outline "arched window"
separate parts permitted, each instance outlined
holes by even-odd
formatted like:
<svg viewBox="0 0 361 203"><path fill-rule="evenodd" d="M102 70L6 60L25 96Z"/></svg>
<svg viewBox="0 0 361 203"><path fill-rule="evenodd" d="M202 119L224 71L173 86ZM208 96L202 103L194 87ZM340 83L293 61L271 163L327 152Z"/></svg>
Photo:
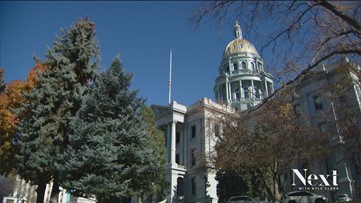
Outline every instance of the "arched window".
<svg viewBox="0 0 361 203"><path fill-rule="evenodd" d="M238 70L238 63L234 63L233 66L234 66L234 70Z"/></svg>
<svg viewBox="0 0 361 203"><path fill-rule="evenodd" d="M242 64L242 69L246 69L247 67L246 66L246 62L243 61Z"/></svg>
<svg viewBox="0 0 361 203"><path fill-rule="evenodd" d="M258 69L261 71L263 71L263 68L262 65L263 67L262 63L258 63Z"/></svg>

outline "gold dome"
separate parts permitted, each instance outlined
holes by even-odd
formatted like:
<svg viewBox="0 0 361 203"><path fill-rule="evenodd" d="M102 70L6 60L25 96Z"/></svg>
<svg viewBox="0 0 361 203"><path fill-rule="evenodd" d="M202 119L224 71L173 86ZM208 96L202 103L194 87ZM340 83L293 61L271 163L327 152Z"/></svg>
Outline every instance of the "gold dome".
<svg viewBox="0 0 361 203"><path fill-rule="evenodd" d="M245 53L249 53L254 54L258 57L258 53L253 44L246 40L242 38L236 38L228 44L225 50L224 55L224 56L242 52Z"/></svg>

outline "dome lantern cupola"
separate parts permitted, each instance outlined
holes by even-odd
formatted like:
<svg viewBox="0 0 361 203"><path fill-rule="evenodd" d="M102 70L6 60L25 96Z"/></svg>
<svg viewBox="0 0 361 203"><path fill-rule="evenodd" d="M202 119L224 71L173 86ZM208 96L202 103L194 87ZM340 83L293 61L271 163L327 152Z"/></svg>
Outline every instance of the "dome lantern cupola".
<svg viewBox="0 0 361 203"><path fill-rule="evenodd" d="M233 30L235 39L228 43L224 52L219 68L219 75L215 82L214 91L217 102L224 103L238 110L245 110L260 103L264 98L269 96L273 91L273 76L265 71L263 65L263 59L259 55L253 44L243 38L241 28L237 20L233 26Z"/></svg>

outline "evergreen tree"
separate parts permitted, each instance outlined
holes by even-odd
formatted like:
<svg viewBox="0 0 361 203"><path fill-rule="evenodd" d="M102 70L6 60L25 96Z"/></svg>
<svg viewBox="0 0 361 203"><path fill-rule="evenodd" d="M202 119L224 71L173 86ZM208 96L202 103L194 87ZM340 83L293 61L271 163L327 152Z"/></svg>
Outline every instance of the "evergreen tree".
<svg viewBox="0 0 361 203"><path fill-rule="evenodd" d="M6 87L6 85L4 81L4 71L1 67L0 70L0 93L3 93L5 91Z"/></svg>
<svg viewBox="0 0 361 203"><path fill-rule="evenodd" d="M79 113L79 117L75 117L72 123L75 129L74 134L69 137L70 145L65 158L67 161L62 168L63 186L75 195L80 196L89 196L94 195L98 202L118 202L123 198L143 194L152 191L152 183L155 182L159 172L161 170L158 158L154 156L154 151L150 146L147 134L147 124L141 116L140 109L144 103L143 99L137 97L137 91L131 91L129 88L131 83L132 75L125 72L118 56L113 61L110 68L99 77L95 82L91 94L85 97L84 104Z"/></svg>
<svg viewBox="0 0 361 203"><path fill-rule="evenodd" d="M21 150L20 154L17 158L17 162L16 171L22 178L38 186L37 189L37 202L42 203L44 195L46 184L53 180L53 186L52 197L56 200L59 192L58 181L59 177L58 166L64 164L64 152L69 143L69 136L73 131L70 125L71 118L76 116L82 102L82 97L89 92L91 81L96 77L97 69L99 65L99 50L95 36L94 24L87 19L80 19L68 30L64 29L61 36L56 39L52 49L49 49L45 60L39 62L50 68L40 75L38 82L32 90L26 97L30 101L27 103L23 103L20 109L17 113L21 119L18 126L18 140Z"/></svg>
<svg viewBox="0 0 361 203"><path fill-rule="evenodd" d="M247 194L249 190L248 186L243 177L240 176L240 175L233 171L227 170L219 170L216 174L216 178L215 178L218 182L217 189L217 193L220 202L225 202L231 197L235 196L246 195Z"/></svg>
<svg viewBox="0 0 361 203"><path fill-rule="evenodd" d="M162 131L158 129L156 125L154 112L151 109L144 105L141 109L141 113L147 125L148 138L150 141L150 145L154 150L154 156L159 160L162 169L159 171L157 180L154 183L155 188L154 188L157 196L157 200L160 201L162 200L163 192L168 185L168 183L165 178L165 171L163 170L166 166L167 162L166 151L166 147L165 143L166 143L164 135Z"/></svg>
<svg viewBox="0 0 361 203"><path fill-rule="evenodd" d="M24 103L30 102L26 100L23 95L30 92L31 90L37 82L37 72L44 71L46 67L36 64L34 68L30 69L25 81L17 80L12 81L6 84L6 88L3 93L0 93L0 174L7 176L8 175L14 172L15 157L19 152L19 147L14 140L17 134L16 128L17 122L22 119L16 116L14 112Z"/></svg>

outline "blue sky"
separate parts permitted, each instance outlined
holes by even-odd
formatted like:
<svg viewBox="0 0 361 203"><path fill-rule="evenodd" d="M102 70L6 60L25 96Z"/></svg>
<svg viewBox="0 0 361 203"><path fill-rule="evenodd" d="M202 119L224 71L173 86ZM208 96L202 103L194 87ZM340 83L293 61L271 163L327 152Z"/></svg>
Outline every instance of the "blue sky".
<svg viewBox="0 0 361 203"><path fill-rule="evenodd" d="M168 101L169 59L170 48L173 52L172 99L186 105L191 105L203 97L214 98L213 89L214 81L218 75L217 70L225 47L233 38L233 23L226 24L223 33L210 24L202 24L198 31L194 30L189 23L189 18L193 9L202 2L182 1L112 1L102 2L98 1L56 2L39 1L35 2L21 1L0 1L0 67L5 68L5 81L9 82L13 80L24 80L30 68L34 66L33 54L42 59L48 47L52 47L55 37L59 32L61 28L68 28L80 17L89 17L91 21L96 22L96 31L100 46L102 70L108 68L112 59L119 53L123 61L126 71L133 73L133 81L131 89L139 89L139 96L147 99L147 104L167 105Z"/></svg>

